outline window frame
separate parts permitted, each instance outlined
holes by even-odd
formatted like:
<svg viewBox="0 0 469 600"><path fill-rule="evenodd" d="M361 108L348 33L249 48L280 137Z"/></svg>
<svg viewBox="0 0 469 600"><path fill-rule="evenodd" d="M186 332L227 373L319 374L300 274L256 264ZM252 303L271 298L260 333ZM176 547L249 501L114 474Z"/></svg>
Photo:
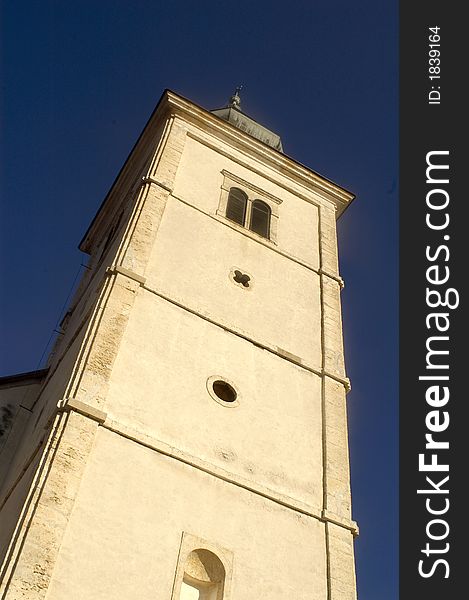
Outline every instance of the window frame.
<svg viewBox="0 0 469 600"><path fill-rule="evenodd" d="M251 213L249 223L249 230L268 239L270 239L271 210L269 205L262 200L256 198L252 201L251 206ZM254 210L256 209L256 205L261 205L265 206L267 210L263 213L267 215L265 224L267 229L267 235L264 235L253 229L253 224Z"/></svg>
<svg viewBox="0 0 469 600"><path fill-rule="evenodd" d="M249 200L248 196L244 191L237 187L232 186L228 192L228 196L226 210L226 218L241 226L245 226L248 210L248 204ZM229 208L230 210L230 203L231 199L237 200L241 200L240 195L242 195L242 200L244 203L243 207L243 211L242 222L236 220L228 216Z"/></svg>
<svg viewBox="0 0 469 600"><path fill-rule="evenodd" d="M211 398L220 405L227 408L234 408L240 406L240 392L237 386L231 380L226 377L222 375L213 375L207 378L206 384L206 388ZM233 401L227 402L220 398L216 393L213 387L214 382L215 383L219 381L224 382L234 390L236 397Z"/></svg>
<svg viewBox="0 0 469 600"><path fill-rule="evenodd" d="M213 584L195 579L191 577L184 571L183 578L181 584L181 598L182 594L184 584L185 584L199 591L209 591L211 597L217 600L220 594L218 584ZM215 594L212 593L215 592Z"/></svg>
<svg viewBox="0 0 469 600"><path fill-rule="evenodd" d="M185 572L186 562L192 551L202 549L207 550L216 555L222 564L225 571L225 575L222 600L231 600L232 596L231 592L233 571L233 552L215 543L183 530L174 577L174 581L171 600L180 600L180 594Z"/></svg>
<svg viewBox="0 0 469 600"><path fill-rule="evenodd" d="M219 203L216 215L229 225L258 240L277 245L277 238L279 211L279 207L282 202L282 200L268 193L256 186L225 170L221 170L221 174L223 178ZM236 188L243 192L247 197L247 202L244 221L242 225L226 216L228 205L228 200L231 188ZM270 210L268 238L250 229L253 204L256 200L264 203Z"/></svg>

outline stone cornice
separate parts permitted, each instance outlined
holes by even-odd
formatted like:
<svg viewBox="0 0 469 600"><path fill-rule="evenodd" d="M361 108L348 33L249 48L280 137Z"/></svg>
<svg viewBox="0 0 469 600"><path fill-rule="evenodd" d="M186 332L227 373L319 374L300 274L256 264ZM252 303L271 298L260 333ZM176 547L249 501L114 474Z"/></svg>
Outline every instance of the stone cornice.
<svg viewBox="0 0 469 600"><path fill-rule="evenodd" d="M338 218L356 196L348 191L289 157L236 128L235 126L169 90L166 90L162 99L170 109L171 114L198 125L202 129L209 129L211 133L222 137L232 145L259 159L264 163L277 170L309 190L317 193L335 205Z"/></svg>
<svg viewBox="0 0 469 600"><path fill-rule="evenodd" d="M283 201L283 200L275 196L248 182L234 174L230 172L225 169L224 168L221 172L225 179L231 180L232 182L240 184L245 187L255 194L263 198L267 198L279 206ZM222 188L229 192L230 186L226 186L224 181Z"/></svg>
<svg viewBox="0 0 469 600"><path fill-rule="evenodd" d="M316 367L305 362L303 358L292 353L271 343L259 341L218 320L216 320L186 305L179 300L171 297L159 290L148 286L144 277L119 266L114 266L106 270L107 275L114 276L120 274L138 283L145 291L157 296L163 300L172 304L203 319L208 322L253 344L258 347L270 352L283 359L294 364L299 367L320 377L327 377L336 381L345 387L346 394L351 390L351 383L349 378L342 376L338 373L331 372L321 367Z"/></svg>
<svg viewBox="0 0 469 600"><path fill-rule="evenodd" d="M324 522L329 522L349 530L354 536L358 536L358 527L356 522L342 518L320 507L315 507L306 502L289 496L245 478L235 473L224 469L210 462L205 461L163 441L127 425L115 419L110 418L108 414L74 398L68 398L59 402L58 411L63 412L74 411L92 420L105 429L138 444L218 478L228 483L245 489L283 506Z"/></svg>
<svg viewBox="0 0 469 600"><path fill-rule="evenodd" d="M118 190L132 186L132 173L142 165L151 149L155 147L155 138L159 129L166 120L176 117L190 124L201 132L205 132L229 144L240 151L277 171L305 190L299 196L308 202L308 193L313 193L334 205L337 219L355 198L353 194L298 162L238 129L233 125L190 101L169 90L165 90L153 112L106 196L91 224L78 247L89 254L93 236L109 207L109 201L114 205L112 199Z"/></svg>

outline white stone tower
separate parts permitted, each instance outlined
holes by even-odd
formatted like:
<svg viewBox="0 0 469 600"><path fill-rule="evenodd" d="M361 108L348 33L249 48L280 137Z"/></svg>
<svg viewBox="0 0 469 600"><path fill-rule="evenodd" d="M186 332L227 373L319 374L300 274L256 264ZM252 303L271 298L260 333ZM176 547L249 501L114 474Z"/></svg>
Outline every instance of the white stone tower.
<svg viewBox="0 0 469 600"><path fill-rule="evenodd" d="M349 383L344 370L336 230L336 219L354 198L352 194L283 154L280 138L242 113L237 91L226 108L211 113L170 91L165 92L79 247L90 256L89 268L62 325L63 331L46 370L0 379L0 401L5 419L0 444L2 461L0 503L3 600L98 600L352 600L356 598L353 547L357 528L351 517L346 405Z"/></svg>

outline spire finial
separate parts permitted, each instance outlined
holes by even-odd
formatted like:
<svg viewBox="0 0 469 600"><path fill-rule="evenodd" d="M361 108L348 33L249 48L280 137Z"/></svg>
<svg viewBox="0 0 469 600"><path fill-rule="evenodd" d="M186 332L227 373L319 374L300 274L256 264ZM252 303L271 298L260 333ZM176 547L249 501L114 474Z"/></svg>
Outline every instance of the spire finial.
<svg viewBox="0 0 469 600"><path fill-rule="evenodd" d="M243 85L238 85L240 86L237 86L234 93L231 97L228 106L234 108L238 110L241 110L240 106L241 102L240 96L239 93L243 87Z"/></svg>

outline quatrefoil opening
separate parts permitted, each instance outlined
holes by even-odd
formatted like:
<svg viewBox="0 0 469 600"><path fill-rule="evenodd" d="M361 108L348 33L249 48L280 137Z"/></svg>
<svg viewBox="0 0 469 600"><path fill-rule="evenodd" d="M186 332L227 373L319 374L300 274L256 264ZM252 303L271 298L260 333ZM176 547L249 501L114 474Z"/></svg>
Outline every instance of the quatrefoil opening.
<svg viewBox="0 0 469 600"><path fill-rule="evenodd" d="M250 287L250 283L249 283L251 279L250 276L238 270L234 270L233 280L237 283L238 283L244 286L242 287L248 288Z"/></svg>

